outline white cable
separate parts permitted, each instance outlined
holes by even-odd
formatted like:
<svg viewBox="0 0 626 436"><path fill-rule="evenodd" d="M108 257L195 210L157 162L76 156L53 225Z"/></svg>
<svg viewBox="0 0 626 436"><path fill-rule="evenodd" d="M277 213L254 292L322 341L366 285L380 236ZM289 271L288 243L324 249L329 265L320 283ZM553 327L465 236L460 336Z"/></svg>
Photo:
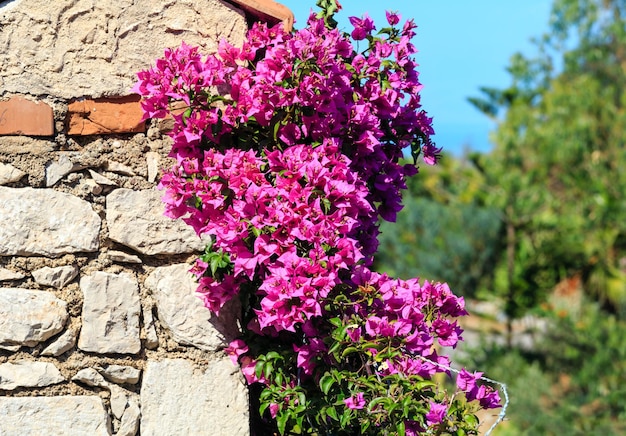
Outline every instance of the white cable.
<svg viewBox="0 0 626 436"><path fill-rule="evenodd" d="M482 376L479 379L499 386L502 393L503 393L505 401L502 407L497 419L491 426L484 436L490 436L493 431L499 423L503 421L506 416L506 411L508 407L509 403L509 397L507 387L505 383L499 382L489 378ZM424 361L432 364L443 369L451 371L459 375L461 371L445 365L433 361L422 356L417 355L414 357L417 357Z"/></svg>

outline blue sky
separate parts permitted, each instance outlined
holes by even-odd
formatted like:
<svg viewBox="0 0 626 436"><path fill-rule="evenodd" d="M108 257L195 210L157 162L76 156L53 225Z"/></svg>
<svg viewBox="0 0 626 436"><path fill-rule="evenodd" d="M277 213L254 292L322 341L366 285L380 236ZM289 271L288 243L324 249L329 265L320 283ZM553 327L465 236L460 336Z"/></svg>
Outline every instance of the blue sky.
<svg viewBox="0 0 626 436"><path fill-rule="evenodd" d="M339 26L349 31L348 16L360 16L367 11L376 23L385 24L385 10L396 10L401 13L403 19L413 18L418 26L417 35L414 42L418 49L417 60L420 65L420 78L424 88L422 94L423 108L434 118L435 142L447 151L459 155L466 149L485 151L490 150L489 133L495 125L467 102L467 97L478 96L480 86L502 88L509 85L509 77L505 70L511 55L519 51L530 55L534 53L530 38L539 36L547 30L551 0L545 0L387 0L339 0L344 9L338 15ZM297 18L296 28L303 26L311 8L315 8L316 0L277 0L291 9Z"/></svg>

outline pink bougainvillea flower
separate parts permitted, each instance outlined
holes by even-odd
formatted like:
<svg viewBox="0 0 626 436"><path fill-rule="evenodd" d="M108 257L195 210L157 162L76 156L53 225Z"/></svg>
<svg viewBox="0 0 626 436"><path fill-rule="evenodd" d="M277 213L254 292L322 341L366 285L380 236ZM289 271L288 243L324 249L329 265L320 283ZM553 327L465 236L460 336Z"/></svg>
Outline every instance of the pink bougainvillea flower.
<svg viewBox="0 0 626 436"><path fill-rule="evenodd" d="M485 394L480 398L478 398L480 406L486 409L492 409L502 407L501 399L497 390L495 390L492 388L487 388Z"/></svg>
<svg viewBox="0 0 626 436"><path fill-rule="evenodd" d="M431 401L429 404L429 411L426 415L426 421L427 425L432 426L441 423L444 419L447 413L447 405L441 404Z"/></svg>
<svg viewBox="0 0 626 436"><path fill-rule="evenodd" d="M238 340L231 341L228 347L224 350L229 356L234 365L238 365L239 357L249 351L248 347L242 339L236 339Z"/></svg>
<svg viewBox="0 0 626 436"><path fill-rule="evenodd" d="M271 403L269 406L270 414L272 418L276 418L277 415L280 407L277 403Z"/></svg>
<svg viewBox="0 0 626 436"><path fill-rule="evenodd" d="M292 390L316 381L320 372L337 362L328 320L344 319L348 340L356 350L363 344L359 366L378 375L430 378L447 367L451 361L437 351L442 347L455 347L463 332L453 318L467 314L463 299L455 296L445 283L394 279L370 270L378 246L379 220L394 221L402 206L402 192L407 189L407 178L417 173L417 167L401 162L408 146L429 165L436 164L441 150L432 143L432 120L421 107L421 88L412 42L415 24L409 20L401 29L374 37L375 25L369 16L351 17L352 35L330 28L313 14L305 28L287 33L281 25L253 24L240 48L220 41L216 54L201 56L199 49L183 43L178 49L168 49L150 70L140 72L134 91L143 96L144 118L171 116L173 123L171 156L175 163L160 181L167 216L182 219L211 244L191 269L198 281L197 293L215 315L231 300L244 302L243 339L232 341L225 351L241 368L247 382L271 385L276 396L269 401L270 415L275 419L283 409L299 402ZM476 382L482 374L463 371L456 383L467 399L489 409L500 403L497 391ZM406 434L419 434L446 421L446 406L433 401L418 420L406 419ZM264 363L274 350L287 365L256 375L257 362ZM348 409L359 410L366 406L364 391L343 400ZM378 345L402 352L373 363L365 360L376 358ZM398 13L386 12L387 23L393 27L401 21ZM344 304L339 312L333 306L338 300ZM262 352L254 338L265 344ZM281 373L279 380L268 374ZM352 44L362 40L365 47Z"/></svg>
<svg viewBox="0 0 626 436"><path fill-rule="evenodd" d="M482 407L488 409L500 407L501 400L498 392L489 386L482 385L478 385L476 381L480 380L483 374L482 372L476 372L472 374L463 369L462 369L458 375L456 384L459 390L463 391L468 401L478 400L481 406Z"/></svg>
<svg viewBox="0 0 626 436"><path fill-rule="evenodd" d="M350 409L352 410L356 410L363 409L366 405L366 401L365 401L363 392L358 392L357 394L343 400L345 405Z"/></svg>
<svg viewBox="0 0 626 436"><path fill-rule="evenodd" d="M367 38L375 28L373 21L366 12L362 18L353 17L349 17L349 22L355 27L351 34L352 38L357 41L362 40Z"/></svg>
<svg viewBox="0 0 626 436"><path fill-rule="evenodd" d="M476 381L482 377L483 372L476 372L473 374L464 369L462 369L458 374L456 383L458 388L462 391L467 392L473 390L476 386Z"/></svg>
<svg viewBox="0 0 626 436"><path fill-rule="evenodd" d="M389 25L394 26L399 23L400 19L401 19L401 15L396 12L386 11L386 18Z"/></svg>

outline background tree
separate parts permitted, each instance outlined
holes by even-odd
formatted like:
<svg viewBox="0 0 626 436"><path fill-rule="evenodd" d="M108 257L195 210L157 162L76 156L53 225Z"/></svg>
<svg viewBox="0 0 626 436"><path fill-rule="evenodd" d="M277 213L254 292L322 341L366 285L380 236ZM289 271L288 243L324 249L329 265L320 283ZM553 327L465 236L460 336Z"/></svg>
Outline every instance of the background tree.
<svg viewBox="0 0 626 436"><path fill-rule="evenodd" d="M554 317L538 344L529 352L487 345L473 353L470 365L487 363L489 375L508 381L511 392L511 413L508 427L499 429L497 434L590 435L623 434L626 430L626 403L625 399L626 373L623 341L626 311L626 173L621 169L626 161L626 0L557 0L553 4L549 32L537 41L538 55L532 59L514 55L509 70L513 82L506 90L482 89L482 97L469 100L478 108L499 122L493 137L495 145L493 153L472 156L485 181L486 204L499 209L504 229L502 244L506 247L496 266L494 290L506 299L506 311L510 319L538 308L559 281L569 277L579 277L586 295L582 311L575 316Z"/></svg>
<svg viewBox="0 0 626 436"><path fill-rule="evenodd" d="M487 341L470 353L466 366L485 368L490 377L508 382L511 397L510 420L495 432L499 435L601 435L626 433L626 358L623 345L626 323L626 174L622 168L626 162L626 0L554 0L548 32L536 40L536 56L513 55L508 69L512 82L506 89L482 88L480 97L469 99L479 109L498 123L493 135L494 150L486 154L476 153L460 159L445 156L436 172L420 175L420 185L412 186L394 230L383 224L378 267L398 274L444 277L456 291L466 296L504 299L510 334L513 320L533 311L551 321L534 347L524 350ZM572 278L581 284L585 294L580 312L568 315L553 313L545 302L558 283Z"/></svg>
<svg viewBox="0 0 626 436"><path fill-rule="evenodd" d="M427 277L447 282L459 294L468 297L475 297L482 292L486 293L491 287L494 263L500 251L500 225L499 210L485 206L484 183L483 177L469 161L444 155L437 166L421 173L418 180L408 179L409 188L403 199L405 209L397 216L397 223L381 223L380 254L376 259L376 268L393 276L404 277Z"/></svg>
<svg viewBox="0 0 626 436"><path fill-rule="evenodd" d="M626 175L619 167L626 159L626 114L624 106L626 102L626 2L602 0L557 0L553 7L550 32L537 42L540 54L534 59L527 59L518 54L513 57L509 69L513 83L508 89L501 91L484 88L482 99L469 99L481 110L493 118L503 113L494 136L495 150L488 155L475 155L474 159L484 176L489 192L487 203L500 209L506 230L506 257L501 259L496 287L507 299L506 312L511 317L519 316L542 300L558 281L573 275L581 275L586 291L612 311L623 314L626 297L625 251L626 229L624 194L626 187Z"/></svg>

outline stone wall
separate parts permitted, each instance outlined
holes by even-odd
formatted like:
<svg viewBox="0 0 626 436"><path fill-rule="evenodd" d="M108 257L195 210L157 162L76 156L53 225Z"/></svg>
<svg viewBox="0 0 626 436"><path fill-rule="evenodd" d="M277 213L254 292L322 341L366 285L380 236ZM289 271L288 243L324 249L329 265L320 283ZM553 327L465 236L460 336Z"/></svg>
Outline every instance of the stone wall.
<svg viewBox="0 0 626 436"><path fill-rule="evenodd" d="M17 0L0 2L0 228L0 435L249 435L247 391L239 372L221 350L237 333L235 314L239 309L232 306L215 319L193 294L195 285L187 269L205 245L184 224L165 217L156 186L163 167L168 167L168 122L154 120L142 121L137 96L128 95L137 71L147 67L169 47L178 46L182 40L210 52L222 36L239 45L247 28L246 16L230 4L216 0Z"/></svg>

